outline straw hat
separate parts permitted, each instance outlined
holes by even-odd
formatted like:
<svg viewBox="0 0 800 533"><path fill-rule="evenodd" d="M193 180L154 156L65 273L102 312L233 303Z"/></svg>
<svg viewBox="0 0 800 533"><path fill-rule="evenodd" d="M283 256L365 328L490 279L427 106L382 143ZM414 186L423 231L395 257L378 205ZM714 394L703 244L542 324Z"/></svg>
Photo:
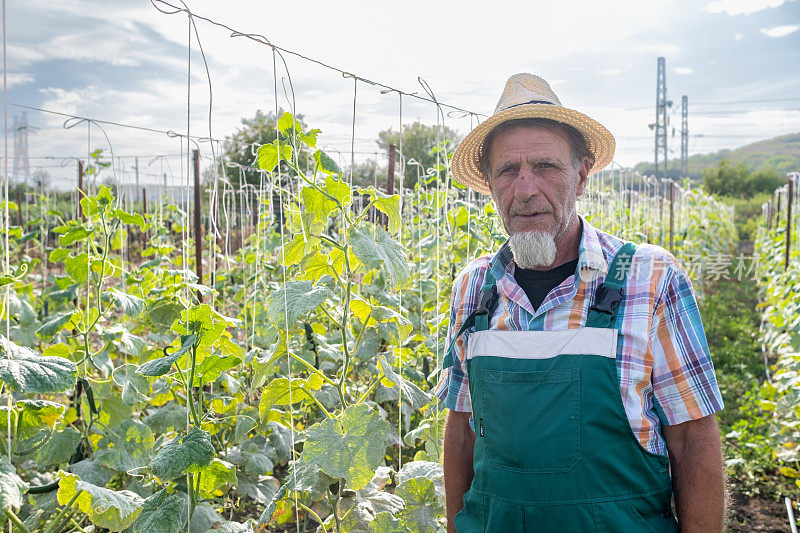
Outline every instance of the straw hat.
<svg viewBox="0 0 800 533"><path fill-rule="evenodd" d="M611 162L615 149L615 140L611 133L598 122L579 112L562 106L558 98L544 79L531 74L523 73L511 76L507 82L493 115L473 129L459 145L454 154L451 165L451 171L457 181L484 194L490 194L488 183L479 166L479 160L484 147L484 141L491 130L500 124L509 120L527 118L545 118L566 124L573 127L583 135L589 150L594 156L595 162L590 170L590 174L600 171Z"/></svg>

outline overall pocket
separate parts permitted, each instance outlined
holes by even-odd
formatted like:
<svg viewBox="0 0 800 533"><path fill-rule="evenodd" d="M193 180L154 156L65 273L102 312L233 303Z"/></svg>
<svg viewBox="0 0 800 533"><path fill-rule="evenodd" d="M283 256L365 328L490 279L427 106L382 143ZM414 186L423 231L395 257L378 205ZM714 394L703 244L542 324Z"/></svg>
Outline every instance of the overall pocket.
<svg viewBox="0 0 800 533"><path fill-rule="evenodd" d="M578 368L560 370L519 372L487 369L481 373L480 381L482 392L483 414L477 422L479 438L484 437L488 463L495 468L517 472L546 473L566 472L572 469L580 459L580 372Z"/></svg>

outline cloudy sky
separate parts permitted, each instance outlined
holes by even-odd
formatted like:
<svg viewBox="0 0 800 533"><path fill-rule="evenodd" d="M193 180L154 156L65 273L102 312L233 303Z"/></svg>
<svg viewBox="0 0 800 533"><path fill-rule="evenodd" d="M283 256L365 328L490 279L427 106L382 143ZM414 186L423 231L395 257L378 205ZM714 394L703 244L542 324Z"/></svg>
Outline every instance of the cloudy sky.
<svg viewBox="0 0 800 533"><path fill-rule="evenodd" d="M616 163L627 166L652 158L656 71L657 56L666 56L668 97L675 101L671 119L676 135L669 138L671 157L680 157L680 95L689 95L690 153L706 153L800 130L800 0L718 0L714 1L636 0L529 2L492 1L426 2L327 1L307 0L302 2L185 0L191 11L246 33L261 34L277 45L362 77L411 93L426 94L417 77L425 80L439 101L483 114L491 113L508 75L528 71L547 78L565 105L581 110L605 124L617 138ZM184 133L187 128L188 17L184 14L164 14L145 0L11 0L6 10L9 129L23 109L16 104L103 120ZM27 110L31 169L44 168L54 180L72 174L73 164L61 169L62 157L80 156L90 149L114 147L121 179L130 179L134 155L139 155L143 182L166 172L179 180L181 141L163 134L105 125L105 137L98 127L65 122L65 117ZM207 58L213 94L210 135L220 139L233 132L241 119L275 107L273 56L269 48L198 19L197 31ZM323 129L321 144L347 164L350 160L354 93L354 79L290 54L284 54L297 108L311 126ZM376 132L400 125L400 96L362 82L356 84L355 150L359 159L374 157ZM209 84L196 39L192 36L190 133L209 136ZM403 122L437 123L435 106L406 95L402 99ZM444 116L446 125L465 135L476 119L456 112ZM278 106L287 109L288 73L278 58ZM200 142L203 155L210 155L210 144Z"/></svg>

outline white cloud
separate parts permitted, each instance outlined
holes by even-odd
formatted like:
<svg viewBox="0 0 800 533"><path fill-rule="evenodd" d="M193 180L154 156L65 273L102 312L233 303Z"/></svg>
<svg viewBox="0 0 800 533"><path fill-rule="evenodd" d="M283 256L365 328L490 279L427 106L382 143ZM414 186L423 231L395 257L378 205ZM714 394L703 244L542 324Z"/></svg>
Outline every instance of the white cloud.
<svg viewBox="0 0 800 533"><path fill-rule="evenodd" d="M603 76L612 76L617 75L621 73L621 69L617 68L613 68L615 69L610 69L602 70L600 74Z"/></svg>
<svg viewBox="0 0 800 533"><path fill-rule="evenodd" d="M742 14L747 14L763 10L769 8L777 7L783 4L786 0L716 0L708 3L706 7L707 11L713 13L719 13L724 12L732 16Z"/></svg>
<svg viewBox="0 0 800 533"><path fill-rule="evenodd" d="M795 32L800 29L800 24L794 24L792 25L787 25L777 26L769 28L763 28L760 30L762 34L769 36L767 37L777 38L786 36L791 34Z"/></svg>
<svg viewBox="0 0 800 533"><path fill-rule="evenodd" d="M675 73L681 75L686 75L691 74L694 72L692 68L684 67L676 67L674 70Z"/></svg>
<svg viewBox="0 0 800 533"><path fill-rule="evenodd" d="M742 40L744 37L744 35L740 33L736 33L734 36L734 38L737 42Z"/></svg>
<svg viewBox="0 0 800 533"><path fill-rule="evenodd" d="M636 52L641 53L654 54L658 54L666 56L676 55L679 51L679 47L677 45L669 43L657 43L655 44L642 44L636 47Z"/></svg>
<svg viewBox="0 0 800 533"><path fill-rule="evenodd" d="M12 73L7 75L7 82L8 88L33 82L35 79L32 75L24 73L14 74Z"/></svg>

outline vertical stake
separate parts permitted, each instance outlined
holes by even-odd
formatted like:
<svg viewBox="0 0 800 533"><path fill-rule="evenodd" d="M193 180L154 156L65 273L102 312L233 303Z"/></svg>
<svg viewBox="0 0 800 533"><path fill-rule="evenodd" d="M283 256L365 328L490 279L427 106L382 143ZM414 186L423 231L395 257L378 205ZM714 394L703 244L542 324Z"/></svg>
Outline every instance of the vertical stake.
<svg viewBox="0 0 800 533"><path fill-rule="evenodd" d="M790 176L788 180L787 208L786 231L785 258L785 269L788 269L790 257L791 236L792 216L794 179Z"/></svg>
<svg viewBox="0 0 800 533"><path fill-rule="evenodd" d="M135 159L135 182L136 188L135 201L138 202L139 198L138 199L139 183L140 185L139 178L139 165L138 156L136 156Z"/></svg>
<svg viewBox="0 0 800 533"><path fill-rule="evenodd" d="M778 226L780 221L781 201L781 191L778 191L777 196L777 204L775 214L775 222L777 228Z"/></svg>
<svg viewBox="0 0 800 533"><path fill-rule="evenodd" d="M674 190L675 184L673 180L670 180L669 206L670 210L669 217L669 233L670 253L674 255Z"/></svg>
<svg viewBox="0 0 800 533"><path fill-rule="evenodd" d="M142 188L143 208L143 216L146 222L147 212L147 197L146 188ZM143 240L142 247L142 251L143 251L147 242L147 230L142 231Z"/></svg>
<svg viewBox="0 0 800 533"><path fill-rule="evenodd" d="M393 144L389 144L389 155L387 177L386 191L388 195L394 195L394 182L396 158L396 146ZM384 226L388 228L388 216L380 213L379 218Z"/></svg>
<svg viewBox="0 0 800 533"><path fill-rule="evenodd" d="M201 214L200 176L199 168L200 166L200 156L198 148L193 150L194 176L194 227L195 247L196 273L198 277L198 283L203 284L202 257L202 237Z"/></svg>
<svg viewBox="0 0 800 533"><path fill-rule="evenodd" d="M84 220L83 209L82 211L81 202L83 195L83 182L84 172L83 163L80 159L78 162L78 193L77 197L78 199L78 203L76 212L76 216L82 220Z"/></svg>

